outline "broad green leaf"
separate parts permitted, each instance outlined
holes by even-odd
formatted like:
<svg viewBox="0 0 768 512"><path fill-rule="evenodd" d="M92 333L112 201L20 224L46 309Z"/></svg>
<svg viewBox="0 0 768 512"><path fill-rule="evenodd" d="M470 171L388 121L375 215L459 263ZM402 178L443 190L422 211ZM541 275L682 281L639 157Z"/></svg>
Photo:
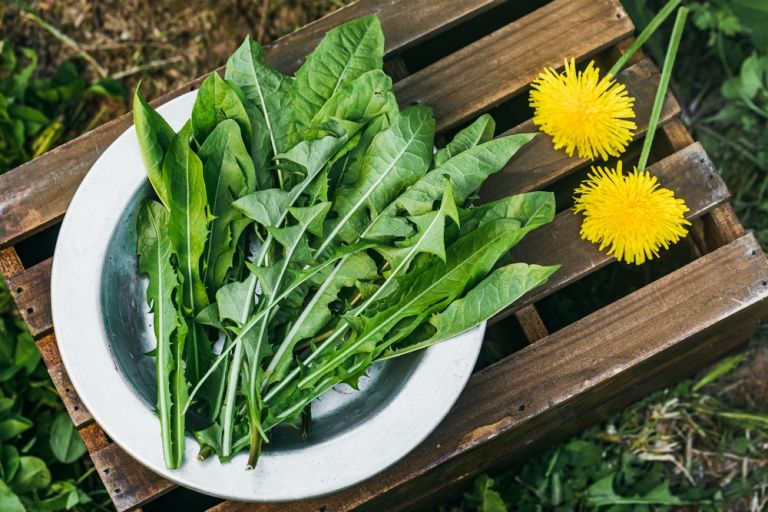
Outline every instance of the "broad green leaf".
<svg viewBox="0 0 768 512"><path fill-rule="evenodd" d="M70 417L66 412L61 412L53 422L49 435L49 444L54 455L58 461L67 464L74 462L83 456L86 452L86 448Z"/></svg>
<svg viewBox="0 0 768 512"><path fill-rule="evenodd" d="M258 190L239 199L233 202L232 206L241 212L247 217L255 221L259 224L265 227L277 227L281 222L291 202L292 196L290 191L275 188L275 189Z"/></svg>
<svg viewBox="0 0 768 512"><path fill-rule="evenodd" d="M170 204L168 194L166 181L163 175L163 161L166 153L175 135L173 130L168 124L145 100L140 93L138 86L135 91L133 112L136 131L148 178L159 199L167 208Z"/></svg>
<svg viewBox="0 0 768 512"><path fill-rule="evenodd" d="M202 145L220 122L230 119L236 122L240 129L241 135L246 146L250 146L251 130L250 120L242 102L233 88L214 71L203 82L196 97L191 118L192 130L196 141Z"/></svg>
<svg viewBox="0 0 768 512"><path fill-rule="evenodd" d="M11 481L14 477L18 470L20 465L20 460L18 450L14 445L4 444L0 449L0 459L2 462L2 477L0 481Z"/></svg>
<svg viewBox="0 0 768 512"><path fill-rule="evenodd" d="M26 509L19 498L6 484L3 480L0 480L0 509L4 512L27 512Z"/></svg>
<svg viewBox="0 0 768 512"><path fill-rule="evenodd" d="M14 438L33 427L32 421L22 416L14 415L12 416L8 416L0 420L0 443Z"/></svg>
<svg viewBox="0 0 768 512"><path fill-rule="evenodd" d="M210 224L210 233L203 258L202 280L211 294L222 285L232 265L237 244L245 224L234 222L242 218L242 213L232 206L232 202L254 190L256 186L255 172L252 161L244 145L238 125L232 120L225 120L218 124L207 138L199 151L200 157L204 163L203 172L209 210L213 218Z"/></svg>
<svg viewBox="0 0 768 512"><path fill-rule="evenodd" d="M366 122L378 116L384 115L390 118L394 118L398 111L398 105L392 90L392 82L388 75L381 70L376 69L365 73L342 87L332 96L314 116L309 123L311 127L321 127L326 123L332 120L346 120L356 122Z"/></svg>
<svg viewBox="0 0 768 512"><path fill-rule="evenodd" d="M164 159L163 168L169 194L170 210L168 233L177 259L181 284L179 301L182 312L191 319L186 344L189 355L186 359L187 376L191 382L196 382L203 372L210 354L210 348L204 332L194 322L194 316L208 304L208 297L200 275L201 262L208 233L208 219L206 190L203 174L202 163L197 155L190 148L191 125L189 121L174 138Z"/></svg>
<svg viewBox="0 0 768 512"><path fill-rule="evenodd" d="M240 47L232 54L227 62L225 78L238 86L252 106L257 107L261 113L273 156L286 151L298 142L297 133L297 121L291 107L290 79L268 66L265 61L262 47L248 36ZM254 153L254 160L259 161Z"/></svg>
<svg viewBox="0 0 768 512"><path fill-rule="evenodd" d="M232 282L220 287L216 293L216 300L218 308L219 320L229 319L240 325L246 322L251 311L252 299L249 295L253 294L256 291L246 282Z"/></svg>
<svg viewBox="0 0 768 512"><path fill-rule="evenodd" d="M464 209L460 212L461 225L460 236L468 233L486 223L503 218L517 220L520 224L520 228L527 232L552 221L555 214L555 198L553 193L537 191L510 196L475 207Z"/></svg>
<svg viewBox="0 0 768 512"><path fill-rule="evenodd" d="M137 221L139 264L139 271L148 276L147 301L153 312L153 325L156 342L157 410L160 421L165 463L170 467L178 467L183 455L183 442L184 432L175 431L174 427L180 420L183 424L183 418L174 420L174 416L180 414L178 397L173 396L172 373L182 362L174 357L172 348L176 341L174 332L179 326L178 313L172 297L178 286L178 277L171 263L172 248L168 233L168 211L160 204L150 199L142 204Z"/></svg>
<svg viewBox="0 0 768 512"><path fill-rule="evenodd" d="M391 126L375 136L363 159L359 178L352 187L341 189L336 195L333 211L338 217L328 235L319 248L320 253L332 243L336 237L345 242L352 243L365 231L372 213L381 211L404 190L421 178L430 166L432 154L434 131L434 119L430 110L424 107L412 107L398 114ZM445 184L444 179L436 200L442 194Z"/></svg>
<svg viewBox="0 0 768 512"><path fill-rule="evenodd" d="M439 150L435 153L433 166L438 167L451 158L478 145L492 140L495 132L495 122L489 114L483 114L469 126L458 132L451 142L446 145L446 147Z"/></svg>
<svg viewBox="0 0 768 512"><path fill-rule="evenodd" d="M432 316L428 321L435 329L435 333L426 340L411 345L399 346L385 353L380 359L386 359L422 349L471 329L502 311L529 291L545 283L551 274L557 270L559 266L545 267L520 263L513 263L496 270L467 292L465 296L453 302L443 311Z"/></svg>
<svg viewBox="0 0 768 512"><path fill-rule="evenodd" d="M397 236L397 233L389 233L384 230L387 217L396 217L403 211L410 215L417 215L430 212L433 204L441 195L447 180L451 180L454 195L458 204L463 204L480 186L488 176L500 170L519 149L533 138L534 134L521 134L496 139L471 148L447 160L440 166L430 171L406 190L381 212L368 229L366 236L376 239Z"/></svg>
<svg viewBox="0 0 768 512"><path fill-rule="evenodd" d="M343 86L365 73L372 70L381 69L383 64L384 38L379 19L375 16L366 16L344 24L329 31L315 50L308 57L296 74L296 78L291 87L291 91L296 113L306 125Z"/></svg>
<svg viewBox="0 0 768 512"><path fill-rule="evenodd" d="M13 480L9 484L11 489L17 493L24 493L44 489L50 485L51 481L51 474L44 461L37 457L31 456L22 456L19 460L20 464L19 469Z"/></svg>

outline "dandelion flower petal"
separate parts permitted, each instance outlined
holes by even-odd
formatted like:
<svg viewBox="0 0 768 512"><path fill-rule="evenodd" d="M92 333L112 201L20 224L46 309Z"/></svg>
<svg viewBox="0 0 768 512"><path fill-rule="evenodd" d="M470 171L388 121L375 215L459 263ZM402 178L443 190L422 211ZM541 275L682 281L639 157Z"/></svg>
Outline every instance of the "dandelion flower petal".
<svg viewBox="0 0 768 512"><path fill-rule="evenodd" d="M600 78L598 70L591 61L583 72L577 72L575 65L575 60L565 61L565 69L561 74L550 68L546 69L531 83L530 105L534 110L533 122L545 133L552 136L555 149L564 148L570 157L577 151L579 157L593 160L599 157L607 161L610 156L619 157L631 140L637 127L633 121L635 114L633 110L634 98L629 96L624 85L615 81L610 75Z"/></svg>
<svg viewBox="0 0 768 512"><path fill-rule="evenodd" d="M608 254L628 263L641 264L659 255L660 248L666 249L688 234L685 226L690 224L683 215L689 210L682 199L676 198L671 190L660 187L656 177L636 169L631 173L623 175L620 161L616 169L593 167L587 179L575 191L575 212L584 214L580 233L582 238L598 245L600 250L609 248Z"/></svg>

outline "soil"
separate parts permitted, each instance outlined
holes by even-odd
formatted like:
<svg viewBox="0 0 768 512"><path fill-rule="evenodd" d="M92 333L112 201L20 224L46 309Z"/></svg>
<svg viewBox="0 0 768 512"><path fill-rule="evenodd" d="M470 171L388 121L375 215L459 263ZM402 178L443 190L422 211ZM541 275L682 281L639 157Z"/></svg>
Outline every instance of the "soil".
<svg viewBox="0 0 768 512"><path fill-rule="evenodd" d="M30 47L38 53L40 71L52 71L64 60L75 58L82 73L92 82L106 75L122 79L130 92L141 79L143 95L151 99L169 91L224 64L228 56L248 33L264 45L344 5L344 0L187 0L152 1L148 0L39 0L24 4L18 0L0 0L1 37L10 39L18 47ZM49 30L18 6L23 5L54 29ZM128 110L128 105L116 105L110 115L116 115ZM61 36L53 35L54 30L73 41L68 45ZM82 57L83 53L90 55L95 64Z"/></svg>

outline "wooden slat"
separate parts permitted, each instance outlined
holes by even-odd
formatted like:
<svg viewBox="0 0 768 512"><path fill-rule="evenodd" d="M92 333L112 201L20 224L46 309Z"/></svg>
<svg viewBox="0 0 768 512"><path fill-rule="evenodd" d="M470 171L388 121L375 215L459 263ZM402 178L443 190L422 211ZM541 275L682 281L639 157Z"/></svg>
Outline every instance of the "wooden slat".
<svg viewBox="0 0 768 512"><path fill-rule="evenodd" d="M395 84L395 93L401 105L424 104L434 108L438 129L450 128L505 101L523 90L545 66L562 66L564 57L583 58L605 48L630 34L633 29L632 23L617 0L555 0L543 7Z"/></svg>
<svg viewBox="0 0 768 512"><path fill-rule="evenodd" d="M504 169L489 179L481 191L481 199L485 201L510 194L543 188L584 166L588 161L581 159L568 157L563 151L554 151L550 137L540 134L517 154ZM638 118L638 137L645 133L652 102L658 85L658 70L650 61L645 60L623 71L620 77L636 99ZM35 287L35 293L28 293L16 298L19 308L26 312L27 307L37 312L32 318L33 322L30 326L35 335L49 331L53 327L50 323L50 296L49 291L50 269L50 259L34 267L34 277L17 277L28 282ZM661 123L671 122L679 113L679 104L669 95L661 115ZM505 133L521 133L536 130L530 120Z"/></svg>
<svg viewBox="0 0 768 512"><path fill-rule="evenodd" d="M570 210L565 210L557 215L553 222L527 235L511 253L511 260L545 265L558 264L562 265L546 284L523 297L510 308L499 314L497 318L504 318L515 311L548 295L615 261L613 257L599 251L595 245L581 239L579 233L582 216L576 215ZM683 198L690 210L685 217L689 219L696 219L726 201L729 196L727 188L715 171L712 163L699 143L694 144L650 166L647 170L658 177L661 185L674 191L677 196Z"/></svg>
<svg viewBox="0 0 768 512"><path fill-rule="evenodd" d="M485 369L473 375L453 410L429 438L399 463L367 482L333 495L296 503L254 505L226 502L211 510L217 512L288 512L325 511L344 512L355 510L394 512L414 508L419 502L496 464L522 453L537 441L548 440L559 432L572 432L572 424L583 425L583 416L594 421L594 409L606 401L622 405L624 396L632 396L633 384L670 369L678 378L697 369L687 355L702 348L699 358L722 349L712 340L718 340L732 328L740 342L759 317L768 313L768 262L754 237L750 234L694 262Z"/></svg>
<svg viewBox="0 0 768 512"><path fill-rule="evenodd" d="M44 154L40 157L0 176L0 247L12 244L53 224L61 219L78 185L99 156L132 122L131 114L126 114ZM380 16L386 37L388 55L395 53L499 4L502 0L445 0L438 2L427 0L360 0L354 4L334 12L294 33L280 39L267 49L267 62L285 72L293 72L320 39L325 31L339 24L364 14L375 13ZM155 107L197 87L201 80L196 80L152 102Z"/></svg>
<svg viewBox="0 0 768 512"><path fill-rule="evenodd" d="M112 443L99 450L89 454L112 500L115 509L119 512L135 509L149 502L174 488L175 484L161 478L144 466L127 455L118 445Z"/></svg>
<svg viewBox="0 0 768 512"><path fill-rule="evenodd" d="M8 284L12 296L18 307L20 312L32 335L36 337L50 331L52 327L52 323L50 303L50 280L52 259L50 258L9 279Z"/></svg>
<svg viewBox="0 0 768 512"><path fill-rule="evenodd" d="M555 150L550 136L540 133L516 155L503 170L488 178L481 191L481 198L486 201L496 199L509 194L544 189L567 174L587 165L590 161L576 156L570 157L562 150ZM659 80L659 70L651 61L646 59L622 71L617 77L627 88L628 92L635 100L636 123L638 127L635 136L637 140L646 134L651 111ZM680 106L672 95L667 95L660 118L662 127L680 114ZM503 134L529 133L538 131L532 120L529 120Z"/></svg>
<svg viewBox="0 0 768 512"><path fill-rule="evenodd" d="M541 317L533 304L530 304L514 312L514 314L525 336L530 344L546 337L549 333ZM491 321L498 321L498 318Z"/></svg>
<svg viewBox="0 0 768 512"><path fill-rule="evenodd" d="M7 248L0 249L0 274L6 279L10 278L20 273L24 270L23 266L14 248L9 247Z"/></svg>

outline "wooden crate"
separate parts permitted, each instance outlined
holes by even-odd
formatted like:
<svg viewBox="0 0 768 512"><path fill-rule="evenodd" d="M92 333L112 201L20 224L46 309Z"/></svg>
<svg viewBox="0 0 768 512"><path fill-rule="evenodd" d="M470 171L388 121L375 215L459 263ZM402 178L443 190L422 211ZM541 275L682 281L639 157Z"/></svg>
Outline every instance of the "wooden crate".
<svg viewBox="0 0 768 512"><path fill-rule="evenodd" d="M20 311L37 342L52 379L80 433L117 510L188 510L283 512L299 511L334 512L357 510L397 511L424 507L487 469L520 461L534 451L574 433L645 394L689 374L743 345L768 309L768 262L754 237L745 233L728 202L728 192L701 146L694 142L678 118L680 107L671 95L664 106L650 171L689 204L692 234L658 265L646 267L644 285L624 297L605 296L603 306L568 324L549 304L560 299L580 302L579 287L605 266L620 266L577 236L580 219L568 210L574 185L584 177L589 162L554 151L547 136L539 136L484 186L482 200L513 193L542 189L556 192L559 212L554 222L526 237L512 255L521 262L564 265L549 282L494 319L486 334L495 353L483 355L488 365L481 364L450 414L426 441L396 465L364 483L330 496L295 503L250 505L215 500L175 487L135 462L105 435L76 396L60 359L51 321L49 287L52 249L58 225L80 181L102 151L132 122L127 114L0 177L0 266ZM492 0L360 0L276 42L267 51L269 62L285 72L294 71L328 28L367 13L379 14L387 40L386 68L396 80L395 91L402 106L423 103L434 108L442 141L482 112L490 111L506 133L534 131L527 102L527 85L544 66L561 66L565 56L584 61L593 57L605 70L630 42L634 27L617 0L562 0L519 2ZM644 134L659 76L654 64L638 55L619 77L636 99L638 138ZM200 79L153 102L161 104L200 85ZM634 143L627 158L639 151Z"/></svg>

